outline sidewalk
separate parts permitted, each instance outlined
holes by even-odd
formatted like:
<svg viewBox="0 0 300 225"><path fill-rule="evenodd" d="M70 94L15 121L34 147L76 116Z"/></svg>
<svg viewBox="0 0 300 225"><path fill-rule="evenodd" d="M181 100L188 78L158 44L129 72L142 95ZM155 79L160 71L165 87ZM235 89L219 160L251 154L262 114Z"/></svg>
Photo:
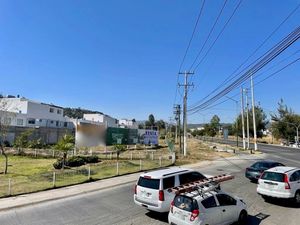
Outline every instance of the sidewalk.
<svg viewBox="0 0 300 225"><path fill-rule="evenodd" d="M34 193L5 198L0 199L0 211L3 211L15 208L27 206L49 201L61 199L78 195L92 192L106 189L125 184L131 183L136 181L139 176L142 172L126 175L105 179L93 182L75 185L67 187ZM185 165L183 166L189 168L194 168L205 167L215 163L219 163L220 159L217 159L213 161L202 161L198 163ZM232 157L226 158L227 160L232 159L243 159L248 157L253 159L253 155L243 154L243 158L241 158L241 155L237 155Z"/></svg>

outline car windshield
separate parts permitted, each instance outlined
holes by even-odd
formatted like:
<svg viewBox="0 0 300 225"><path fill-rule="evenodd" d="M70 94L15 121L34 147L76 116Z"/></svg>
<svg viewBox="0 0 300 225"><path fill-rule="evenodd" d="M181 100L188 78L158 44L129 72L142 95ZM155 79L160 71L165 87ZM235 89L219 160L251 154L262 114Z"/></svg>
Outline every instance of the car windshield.
<svg viewBox="0 0 300 225"><path fill-rule="evenodd" d="M280 182L284 182L284 174L280 173L272 172L264 172L264 173L261 178L262 179L267 180Z"/></svg>
<svg viewBox="0 0 300 225"><path fill-rule="evenodd" d="M195 201L191 198L186 196L180 195L179 195L174 198L174 206L175 206L180 209L190 212L191 212L195 209L198 209L198 205L196 201Z"/></svg>
<svg viewBox="0 0 300 225"><path fill-rule="evenodd" d="M159 181L161 180L157 179L154 179L142 177L140 177L138 182L138 186L139 186L147 188L154 189L158 190L159 188Z"/></svg>

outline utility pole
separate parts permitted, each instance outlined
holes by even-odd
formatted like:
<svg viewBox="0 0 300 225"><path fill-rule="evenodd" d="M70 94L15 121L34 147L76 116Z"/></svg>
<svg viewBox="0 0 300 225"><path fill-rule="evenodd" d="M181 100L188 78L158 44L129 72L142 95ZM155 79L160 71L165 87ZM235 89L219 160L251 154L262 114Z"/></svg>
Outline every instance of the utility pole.
<svg viewBox="0 0 300 225"><path fill-rule="evenodd" d="M242 128L243 143L243 147L244 151L246 149L245 138L245 130L244 115L244 92L242 87L241 89L241 112Z"/></svg>
<svg viewBox="0 0 300 225"><path fill-rule="evenodd" d="M179 74L183 74L184 76L184 85L179 85L184 87L184 91L183 106L183 130L184 134L183 143L184 144L183 149L184 156L188 155L187 154L187 101L188 87L193 86L193 84L189 84L188 81L188 76L194 74L193 72L189 72L185 71L184 73L179 72Z"/></svg>
<svg viewBox="0 0 300 225"><path fill-rule="evenodd" d="M252 75L251 77L251 86L252 102L252 108L253 120L253 124L254 140L254 150L257 151L257 139L256 126L256 122L255 107L254 92L253 77Z"/></svg>
<svg viewBox="0 0 300 225"><path fill-rule="evenodd" d="M251 148L250 147L250 139L249 124L249 112L248 108L249 110L248 95L248 91L247 89L243 89L245 90L246 100L246 112L247 128L247 149Z"/></svg>
<svg viewBox="0 0 300 225"><path fill-rule="evenodd" d="M180 107L181 108L179 104L178 104L174 106L174 110L173 112L175 116L176 123L175 138L175 142L177 145L178 141L178 135L180 138L181 139L180 134L180 117L181 111ZM180 142L179 147L181 153L181 140Z"/></svg>

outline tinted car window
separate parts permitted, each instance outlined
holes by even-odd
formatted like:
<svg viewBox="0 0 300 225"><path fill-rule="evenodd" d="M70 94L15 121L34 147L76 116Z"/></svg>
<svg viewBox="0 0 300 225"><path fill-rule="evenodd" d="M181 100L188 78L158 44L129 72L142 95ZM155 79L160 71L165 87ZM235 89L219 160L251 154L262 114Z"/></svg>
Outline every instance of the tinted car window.
<svg viewBox="0 0 300 225"><path fill-rule="evenodd" d="M204 207L206 208L210 208L215 207L217 206L214 196L210 196L210 197L206 199L201 202Z"/></svg>
<svg viewBox="0 0 300 225"><path fill-rule="evenodd" d="M147 188L154 189L158 190L159 188L159 181L161 180L157 179L154 179L142 177L140 177L138 182L138 186L139 186Z"/></svg>
<svg viewBox="0 0 300 225"><path fill-rule="evenodd" d="M290 177L290 181L296 181L300 180L300 171L297 171L293 173Z"/></svg>
<svg viewBox="0 0 300 225"><path fill-rule="evenodd" d="M195 209L198 209L198 205L196 201L189 197L181 195L179 195L174 198L174 206L175 206L180 209L190 212L191 212Z"/></svg>
<svg viewBox="0 0 300 225"><path fill-rule="evenodd" d="M200 173L196 172L188 172L190 173L180 174L179 176L180 184L184 184L200 180L205 179L206 177Z"/></svg>
<svg viewBox="0 0 300 225"><path fill-rule="evenodd" d="M216 195L220 205L221 206L236 205L236 200L230 196L229 196L225 194L218 194Z"/></svg>
<svg viewBox="0 0 300 225"><path fill-rule="evenodd" d="M163 189L166 189L174 187L175 183L175 177L173 176L166 178L163 179Z"/></svg>
<svg viewBox="0 0 300 225"><path fill-rule="evenodd" d="M261 178L262 179L267 180L280 182L284 182L284 174L280 173L270 172L264 172Z"/></svg>

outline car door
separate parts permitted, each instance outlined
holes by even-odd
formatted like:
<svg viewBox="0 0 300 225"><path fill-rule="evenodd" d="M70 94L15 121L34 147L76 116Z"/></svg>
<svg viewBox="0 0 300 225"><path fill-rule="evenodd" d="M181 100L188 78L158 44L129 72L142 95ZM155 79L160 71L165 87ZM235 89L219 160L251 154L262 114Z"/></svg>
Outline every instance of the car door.
<svg viewBox="0 0 300 225"><path fill-rule="evenodd" d="M222 219L223 223L221 224L229 224L234 222L237 221L238 215L237 206L236 208L237 203L236 199L224 193L220 193L216 195L219 205L219 207L221 210Z"/></svg>
<svg viewBox="0 0 300 225"><path fill-rule="evenodd" d="M163 208L169 208L170 206L170 204L174 198L175 194L171 191L170 192L170 188L173 188L175 185L175 176L169 176L171 177L163 178L162 183L163 183L162 188L164 192L164 196L165 200L163 204L164 204Z"/></svg>
<svg viewBox="0 0 300 225"><path fill-rule="evenodd" d="M202 206L206 209L203 211L204 224L211 224L218 225L222 224L223 221L221 207L218 206L214 195L211 196L201 201Z"/></svg>
<svg viewBox="0 0 300 225"><path fill-rule="evenodd" d="M300 187L300 170L296 171L290 176L289 182L292 193L295 194L296 190L298 190Z"/></svg>

